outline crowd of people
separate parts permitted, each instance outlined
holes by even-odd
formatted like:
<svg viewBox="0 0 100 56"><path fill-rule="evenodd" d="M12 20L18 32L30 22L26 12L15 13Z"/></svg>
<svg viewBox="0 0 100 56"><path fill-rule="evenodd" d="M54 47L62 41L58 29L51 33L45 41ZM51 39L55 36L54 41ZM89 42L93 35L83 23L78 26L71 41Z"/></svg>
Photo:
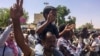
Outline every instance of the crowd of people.
<svg viewBox="0 0 100 56"><path fill-rule="evenodd" d="M6 28L0 35L0 56L100 56L100 33L93 32L89 32L87 28L88 27L84 27L81 32L75 33L74 29L75 31L75 24L62 24L58 27L56 27L56 25L54 23L56 19L57 15L57 9L55 7L51 6L46 6L43 11L43 15L45 20L38 23L36 29L37 30L31 29L22 30L20 26L21 26L20 21L20 17L23 16L23 0L16 0L16 2L13 7L10 8L10 16L12 19L12 24L11 24L8 26Z"/></svg>

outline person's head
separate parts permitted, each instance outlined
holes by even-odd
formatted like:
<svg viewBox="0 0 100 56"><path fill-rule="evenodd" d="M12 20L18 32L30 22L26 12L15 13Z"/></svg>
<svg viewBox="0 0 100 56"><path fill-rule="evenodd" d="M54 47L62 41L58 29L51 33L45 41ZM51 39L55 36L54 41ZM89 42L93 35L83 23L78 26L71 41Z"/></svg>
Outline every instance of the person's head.
<svg viewBox="0 0 100 56"><path fill-rule="evenodd" d="M98 35L97 33L93 33L92 36L93 40L94 39L99 36Z"/></svg>
<svg viewBox="0 0 100 56"><path fill-rule="evenodd" d="M31 29L33 30L30 30L30 34L34 35L35 34L35 30Z"/></svg>
<svg viewBox="0 0 100 56"><path fill-rule="evenodd" d="M88 31L87 27L84 27L82 30L82 32L87 33Z"/></svg>
<svg viewBox="0 0 100 56"><path fill-rule="evenodd" d="M14 39L14 35L13 31L11 31L8 37L7 41L13 41Z"/></svg>
<svg viewBox="0 0 100 56"><path fill-rule="evenodd" d="M49 50L50 48L54 48L56 44L56 36L50 32L47 32L44 38L42 39L41 40L42 43L44 47L45 48Z"/></svg>
<svg viewBox="0 0 100 56"><path fill-rule="evenodd" d="M43 11L43 15L46 20L47 18L47 17L50 11L52 10L53 12L53 14L56 18L57 14L57 11L56 13L57 9L55 7L51 6L46 6Z"/></svg>
<svg viewBox="0 0 100 56"><path fill-rule="evenodd" d="M27 34L27 31L28 30L24 29L22 30L23 34Z"/></svg>
<svg viewBox="0 0 100 56"><path fill-rule="evenodd" d="M87 27L84 27L81 32L81 37L84 38L88 38L89 36L89 35Z"/></svg>

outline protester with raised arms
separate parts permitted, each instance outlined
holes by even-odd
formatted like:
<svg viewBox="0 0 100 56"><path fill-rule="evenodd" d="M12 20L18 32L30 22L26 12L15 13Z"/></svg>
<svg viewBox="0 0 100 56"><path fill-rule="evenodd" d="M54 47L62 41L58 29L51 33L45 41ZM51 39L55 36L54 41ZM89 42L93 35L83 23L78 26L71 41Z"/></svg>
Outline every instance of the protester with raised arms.
<svg viewBox="0 0 100 56"><path fill-rule="evenodd" d="M20 27L20 20L19 20L22 15L23 17L23 6L22 8L23 4L23 0L16 0L17 4L16 2L13 7L10 8L10 16L12 19L13 24L14 28L14 32L16 41L18 45L22 50L24 54L24 56L30 56L32 52L32 51L26 43L25 45L25 42L23 34Z"/></svg>
<svg viewBox="0 0 100 56"><path fill-rule="evenodd" d="M13 23L13 26L14 26L14 34L15 34L15 38L18 45L22 50L24 54L24 56L44 56L43 52L42 54L38 54L36 52L34 52L34 50L32 50L27 44L25 44L25 40L24 40L24 37L20 26L20 17L23 16L23 8L22 8L22 5L23 5L23 0L16 0L17 3L14 5L14 7L11 7L11 9L10 9L10 16L11 16ZM45 33L45 39L42 39L45 40L45 41L43 41L41 40L42 42L41 41L43 48L45 48L45 44L42 43L46 43L46 41L48 39ZM58 51L54 50L54 53L50 54L55 56L58 56L57 54L59 54L59 56L62 56L62 55L60 55L60 53ZM51 46L53 44L54 45L54 43L52 43L51 45L48 44L48 47L53 47ZM51 33L51 37L52 35L56 35ZM45 52L45 56L47 56ZM50 13L52 13L52 11ZM34 55L34 53L36 54ZM52 39L52 38L49 38ZM58 53L56 54L56 53ZM54 40L55 40L55 39ZM50 48L49 48L50 49ZM38 50L39 51L39 50ZM43 51L44 52L44 51Z"/></svg>

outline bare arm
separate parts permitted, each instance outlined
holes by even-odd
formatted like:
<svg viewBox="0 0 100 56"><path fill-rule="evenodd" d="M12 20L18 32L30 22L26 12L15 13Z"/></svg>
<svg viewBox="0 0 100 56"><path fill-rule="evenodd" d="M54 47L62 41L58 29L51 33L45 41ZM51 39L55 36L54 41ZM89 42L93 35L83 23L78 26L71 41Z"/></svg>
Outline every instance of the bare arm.
<svg viewBox="0 0 100 56"><path fill-rule="evenodd" d="M40 27L39 25L36 31L36 33L41 34L39 33L43 33L42 32L47 26L49 24L48 21L45 21Z"/></svg>
<svg viewBox="0 0 100 56"><path fill-rule="evenodd" d="M59 32L59 37L63 36L64 35L66 31L63 30L62 32Z"/></svg>
<svg viewBox="0 0 100 56"><path fill-rule="evenodd" d="M29 56L31 53L32 52L28 45L26 44L25 43L24 37L20 27L20 24L17 22L20 22L16 20L16 22L14 21L13 20L14 24L13 22L14 26L14 32L16 41L18 45L24 53L25 56Z"/></svg>
<svg viewBox="0 0 100 56"><path fill-rule="evenodd" d="M16 41L18 45L21 49L23 52L25 56L30 56L32 51L26 43L25 45L25 42L23 34L21 30L20 23L20 19L19 21L20 18L23 14L23 10L22 6L23 0L20 0L20 3L19 0L17 0L17 5L16 3L14 7L10 9L10 15L12 19L13 23L12 21L14 28L14 33Z"/></svg>
<svg viewBox="0 0 100 56"><path fill-rule="evenodd" d="M66 34L66 32L67 32L74 29L75 26L72 24L70 25L66 25L63 31L61 32L59 32L59 37L64 36L62 35Z"/></svg>
<svg viewBox="0 0 100 56"><path fill-rule="evenodd" d="M55 19L53 13L52 9L47 16L47 20L40 26L39 27L36 32L37 33L39 34L43 32L42 31L48 26L48 24L52 23Z"/></svg>

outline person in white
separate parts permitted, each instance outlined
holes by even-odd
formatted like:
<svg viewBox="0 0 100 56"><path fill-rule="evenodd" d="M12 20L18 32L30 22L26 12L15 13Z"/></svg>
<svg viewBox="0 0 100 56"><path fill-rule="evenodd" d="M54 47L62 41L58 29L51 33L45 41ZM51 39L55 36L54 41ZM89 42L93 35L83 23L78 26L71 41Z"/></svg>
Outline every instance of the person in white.
<svg viewBox="0 0 100 56"><path fill-rule="evenodd" d="M91 55L94 56L92 55L97 56L99 49L100 45L100 41L98 37L97 33L95 33L91 36L93 37L93 41L90 47L90 51L91 51L90 55Z"/></svg>
<svg viewBox="0 0 100 56"><path fill-rule="evenodd" d="M13 33L11 33L12 29L12 24L7 27L6 28L2 34L0 36L0 56L9 56L7 55L12 56L21 56L21 52L22 53L20 49L20 47L19 49L16 43L13 39L11 34Z"/></svg>

